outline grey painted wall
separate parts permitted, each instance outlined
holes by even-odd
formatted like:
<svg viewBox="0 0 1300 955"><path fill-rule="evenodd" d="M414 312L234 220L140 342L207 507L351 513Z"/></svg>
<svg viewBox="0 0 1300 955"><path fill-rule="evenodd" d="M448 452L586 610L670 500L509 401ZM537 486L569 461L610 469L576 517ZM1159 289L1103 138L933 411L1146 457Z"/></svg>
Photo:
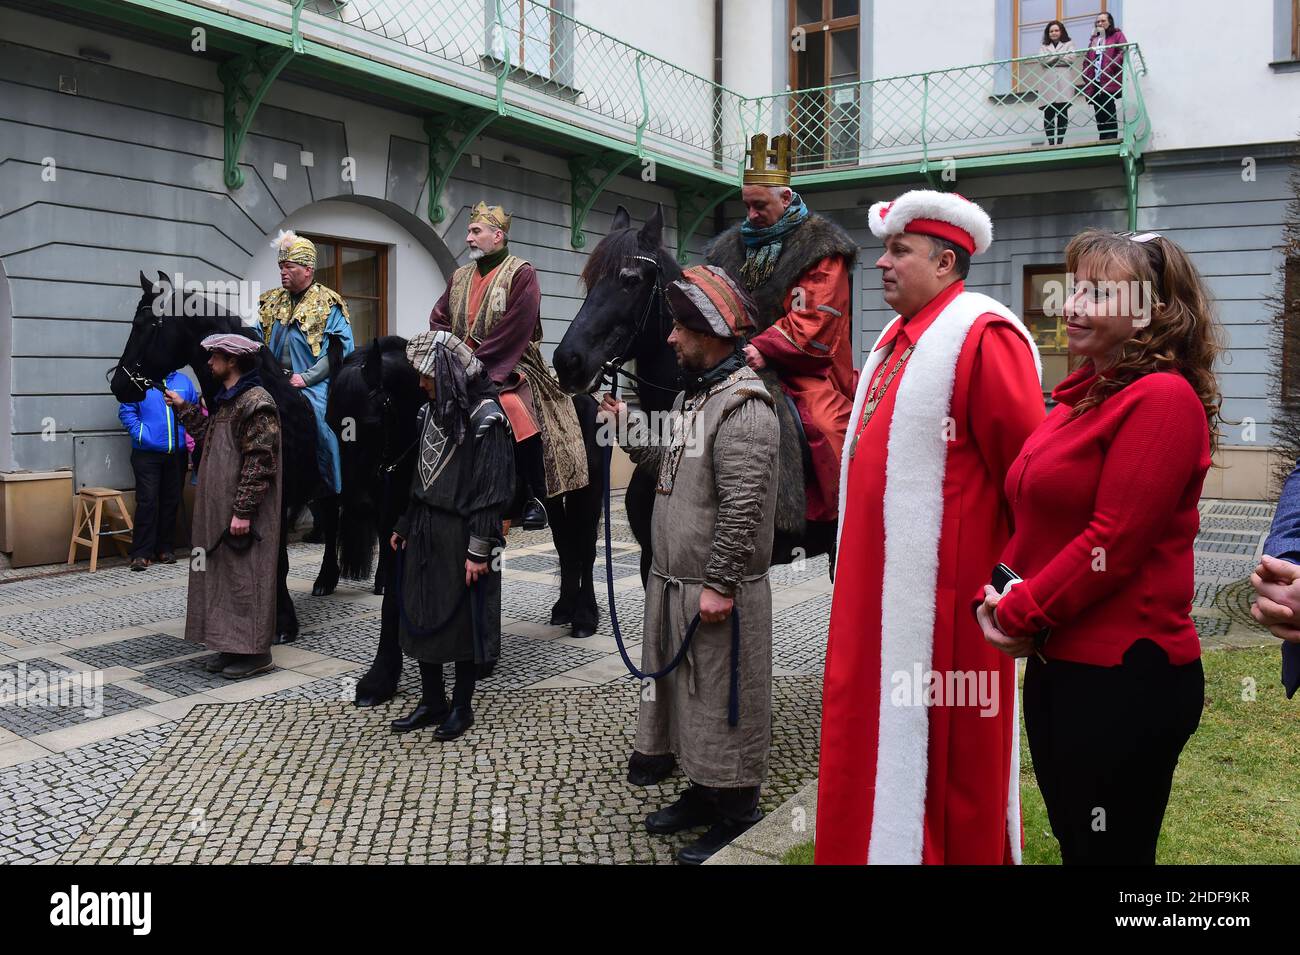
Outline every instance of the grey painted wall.
<svg viewBox="0 0 1300 955"><path fill-rule="evenodd" d="M317 112L263 106L244 148L245 187L230 193L222 183L221 96L212 61L204 61L201 85L170 80L0 41L0 258L11 299L11 361L0 365L11 376L12 460L0 466L40 470L74 465L73 435L91 436L81 454L120 487L131 487L127 443L102 376L120 352L138 296L137 271L180 271L197 280L240 278L257 246L285 216L316 200L353 193L333 172L349 150L345 128L323 104ZM1267 295L1275 288L1287 174L1282 160L1260 160L1256 182L1242 183L1239 159L1211 162L1151 156L1141 183L1141 227L1162 230L1188 248L1212 286L1234 350L1222 369L1226 414L1259 421L1259 443L1270 443ZM529 155L525 149L497 144L476 167L463 159L443 197L450 216L435 229L459 260L469 205L486 196L513 211L512 248L536 265L542 287L545 351L550 353L580 305L579 272L621 202L639 223L662 200L668 220L667 244L677 243L671 191L624 177L598 200L586 223L587 249L575 252L569 245L569 184L561 163L504 163L502 152ZM1118 168L963 179L960 192L985 204L995 220L996 242L974 265L969 285L1017 307L1023 267L1060 261L1067 239L1088 225L1125 228L1125 196ZM855 338L860 354L889 316L873 264L881 245L865 227L866 207L907 189L907 185L811 194L811 207L848 227L863 249L855 289ZM382 133L388 170L382 195L363 198L401 222L427 224L426 145L412 131L411 117L375 109L366 115ZM271 174L273 162L295 167L304 148L317 157L307 175L278 181ZM77 75L78 96L57 93L59 74ZM41 421L50 416L59 424L56 441L41 440ZM42 181L42 158L57 159L57 181ZM708 237L698 235L691 244L697 256Z"/></svg>
<svg viewBox="0 0 1300 955"><path fill-rule="evenodd" d="M231 192L222 182L222 100L214 66L207 67L209 85L165 81L115 65L102 65L10 42L0 42L0 258L12 298L12 319L7 325L12 383L3 397L12 413L12 458L3 467L40 470L77 466L118 487L132 487L128 444L103 376L121 352L139 295L138 272L179 271L195 281L240 279L259 244L289 214L320 199L353 195L353 186L335 173L349 149L344 128L322 104L320 115L263 105L241 156L247 183ZM587 246L582 252L570 249L568 178L491 159L486 148L477 169L465 157L443 195L450 216L435 230L447 239L437 258L448 267L465 260L462 240L469 207L483 197L505 205L514 215L511 247L536 265L543 293L544 351L551 353L580 304L578 274L621 202L640 223L653 211L652 197L665 204L670 248L676 244L672 191L624 178L600 198L586 221ZM427 146L405 134L411 118L376 108L366 118L384 128L388 167L385 195L360 198L409 228L413 222L434 234L427 219ZM299 150L313 151L316 164L306 174L274 179L274 162L300 171ZM57 93L60 74L77 76L78 96ZM58 425L56 440L43 440L42 421L52 416ZM55 181L41 179L45 156L57 161Z"/></svg>

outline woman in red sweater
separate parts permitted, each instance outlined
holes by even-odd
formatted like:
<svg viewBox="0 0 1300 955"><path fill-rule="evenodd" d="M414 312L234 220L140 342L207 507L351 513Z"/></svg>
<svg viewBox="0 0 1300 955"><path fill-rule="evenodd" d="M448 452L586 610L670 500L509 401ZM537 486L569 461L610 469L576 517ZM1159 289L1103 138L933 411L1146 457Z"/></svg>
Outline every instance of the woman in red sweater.
<svg viewBox="0 0 1300 955"><path fill-rule="evenodd" d="M1194 585L1193 543L1199 526L1198 501L1215 442L1221 400L1213 369L1222 338L1202 279L1178 245L1154 233L1116 235L1092 230L1074 237L1065 254L1076 285L1064 305L1071 353L1085 361L1052 392L1058 404L1026 442L1004 483L1016 527L1001 561L1020 578L1000 593L988 586L976 612L987 641L1013 657L1029 656L1023 693L1026 728L1036 775L1065 864L1152 864L1177 758L1199 721L1204 689L1199 642L1190 614Z"/></svg>

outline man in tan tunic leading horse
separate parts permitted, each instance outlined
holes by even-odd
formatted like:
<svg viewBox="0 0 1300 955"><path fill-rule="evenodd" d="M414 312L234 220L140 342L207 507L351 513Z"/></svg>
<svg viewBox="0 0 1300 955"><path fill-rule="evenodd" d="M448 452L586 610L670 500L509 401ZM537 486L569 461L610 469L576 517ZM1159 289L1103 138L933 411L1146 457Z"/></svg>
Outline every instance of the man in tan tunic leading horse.
<svg viewBox="0 0 1300 955"><path fill-rule="evenodd" d="M499 206L488 207L482 200L471 211L466 239L471 262L457 269L430 316L430 330L447 330L467 343L499 389L500 401L514 432L516 468L529 496L521 519L525 530L541 529L549 524L543 501L588 485L586 452L573 402L560 388L541 353L541 291L534 268L528 262L510 253L507 240L512 217Z"/></svg>

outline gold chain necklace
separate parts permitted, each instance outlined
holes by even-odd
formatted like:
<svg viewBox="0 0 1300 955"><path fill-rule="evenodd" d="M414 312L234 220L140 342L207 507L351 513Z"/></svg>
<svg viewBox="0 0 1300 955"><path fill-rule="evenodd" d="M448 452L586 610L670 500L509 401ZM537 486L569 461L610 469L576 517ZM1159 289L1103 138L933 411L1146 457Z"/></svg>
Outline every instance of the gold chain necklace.
<svg viewBox="0 0 1300 955"><path fill-rule="evenodd" d="M860 425L853 439L850 450L850 458L854 458L859 440L877 408L887 393L893 380L907 363L916 345L912 344L904 352L886 378L883 363L867 393Z"/></svg>

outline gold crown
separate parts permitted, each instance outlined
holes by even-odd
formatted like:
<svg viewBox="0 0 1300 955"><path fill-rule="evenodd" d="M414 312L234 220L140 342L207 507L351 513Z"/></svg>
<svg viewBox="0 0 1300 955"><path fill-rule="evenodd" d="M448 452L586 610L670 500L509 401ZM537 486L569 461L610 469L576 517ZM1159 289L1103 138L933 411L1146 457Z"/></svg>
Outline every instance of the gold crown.
<svg viewBox="0 0 1300 955"><path fill-rule="evenodd" d="M487 206L484 201L480 201L472 208L469 223L483 222L508 234L512 217L500 206Z"/></svg>
<svg viewBox="0 0 1300 955"><path fill-rule="evenodd" d="M789 186L791 182L791 134L782 134L772 137L772 148L768 148L768 135L758 134L751 138L750 147L748 151L749 165L743 173L743 185Z"/></svg>

